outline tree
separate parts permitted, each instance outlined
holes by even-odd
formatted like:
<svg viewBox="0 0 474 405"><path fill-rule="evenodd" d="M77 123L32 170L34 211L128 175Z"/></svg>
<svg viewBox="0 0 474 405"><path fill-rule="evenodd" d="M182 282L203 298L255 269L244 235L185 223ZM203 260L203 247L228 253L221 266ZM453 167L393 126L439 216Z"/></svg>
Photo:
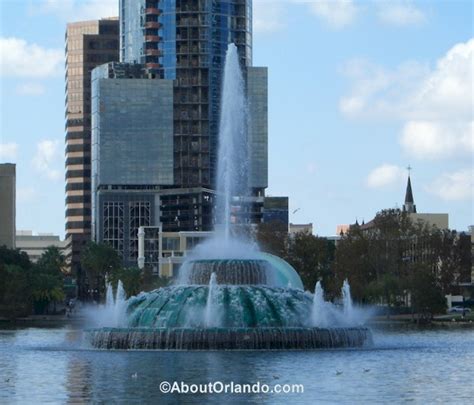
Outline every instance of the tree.
<svg viewBox="0 0 474 405"><path fill-rule="evenodd" d="M116 271L112 272L111 276L109 277L108 281L111 282L113 287L116 288L119 280L122 281L124 289L126 293L127 297L133 296L138 294L141 290L142 282L142 272L139 268L135 267L129 268L121 268Z"/></svg>
<svg viewBox="0 0 474 405"><path fill-rule="evenodd" d="M21 316L25 316L29 314L31 310L31 297L30 270L15 264L0 264L0 314L9 318L15 318Z"/></svg>
<svg viewBox="0 0 474 405"><path fill-rule="evenodd" d="M259 224L257 229L256 236L256 240L258 241L260 248L264 251L275 255L279 257L284 257L287 255L288 245L289 240L288 237L288 230L286 227L282 227L281 222L273 221L274 222L263 223Z"/></svg>
<svg viewBox="0 0 474 405"><path fill-rule="evenodd" d="M25 316L29 314L31 309L31 263L26 253L13 249L9 249L2 245L0 248L0 315L11 318L15 318L19 316Z"/></svg>
<svg viewBox="0 0 474 405"><path fill-rule="evenodd" d="M56 246L51 246L46 249L38 260L36 265L43 268L52 273L57 274L64 274L66 270L66 263L64 255L61 252Z"/></svg>
<svg viewBox="0 0 474 405"><path fill-rule="evenodd" d="M105 281L107 277L114 277L114 272L119 272L121 268L121 260L118 254L114 248L107 244L101 243L89 242L85 247L81 256L81 267L85 270L86 274L88 287L90 291L90 297L98 302L101 297L105 295Z"/></svg>
<svg viewBox="0 0 474 405"><path fill-rule="evenodd" d="M329 295L334 297L339 295L341 286L344 280L348 279L351 286L351 294L356 301L363 302L370 302L373 300L374 282L377 282L377 272L373 261L370 257L370 241L366 234L361 230L359 226L353 226L342 238L338 243L335 256L334 278L328 287ZM367 290L369 285L371 285L371 289Z"/></svg>
<svg viewBox="0 0 474 405"><path fill-rule="evenodd" d="M162 277L153 274L152 268L148 266L145 266L141 273L141 280L140 291L151 291L169 285L171 278Z"/></svg>
<svg viewBox="0 0 474 405"><path fill-rule="evenodd" d="M31 294L35 312L40 313L47 312L49 304L64 300L65 296L64 291L64 280L65 258L57 247L51 246L45 251L33 267L31 278L31 283L32 289Z"/></svg>
<svg viewBox="0 0 474 405"><path fill-rule="evenodd" d="M402 303L400 298L405 295L403 280L389 273L383 275L380 279L372 281L366 288L366 294L370 301L375 304L384 303L389 309L395 306L398 306ZM389 310L386 315L389 316L390 312Z"/></svg>
<svg viewBox="0 0 474 405"><path fill-rule="evenodd" d="M333 243L325 238L321 238L307 233L298 233L289 239L288 248L285 259L294 267L301 277L305 289L313 290L317 281L322 280L323 285L327 287L332 271L332 265L334 258L335 247Z"/></svg>
<svg viewBox="0 0 474 405"><path fill-rule="evenodd" d="M429 267L421 263L417 263L414 267L412 272L407 279L407 286L411 295L411 304L413 312L418 314L417 322L426 322L430 321L435 313L443 313L446 309L446 300L441 288L437 282L436 278Z"/></svg>

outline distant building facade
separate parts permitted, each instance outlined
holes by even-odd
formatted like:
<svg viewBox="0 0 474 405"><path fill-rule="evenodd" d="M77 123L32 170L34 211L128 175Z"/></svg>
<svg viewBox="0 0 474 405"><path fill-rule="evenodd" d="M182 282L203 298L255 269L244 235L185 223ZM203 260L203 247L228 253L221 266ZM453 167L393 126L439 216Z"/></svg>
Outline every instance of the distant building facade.
<svg viewBox="0 0 474 405"><path fill-rule="evenodd" d="M149 227L145 226L140 228L140 236L142 242L139 242L139 253L137 265L141 268L147 267L151 269L154 274L164 278L178 277L181 266L194 248L213 236L215 232L162 232L161 227Z"/></svg>
<svg viewBox="0 0 474 405"><path fill-rule="evenodd" d="M290 223L289 226L289 233L290 235L294 235L298 233L302 233L313 234L313 225L312 223L304 224L296 224Z"/></svg>
<svg viewBox="0 0 474 405"><path fill-rule="evenodd" d="M5 246L9 248L15 248L16 218L16 164L5 163L0 165L0 246Z"/></svg>
<svg viewBox="0 0 474 405"><path fill-rule="evenodd" d="M449 229L449 213L421 213L417 212L417 208L414 201L411 179L409 175L408 178L405 194L405 198L402 210L402 212L406 213L410 219L414 224L421 223L422 225L426 225L430 227L434 226L441 230L444 229ZM360 225L357 220L356 223L352 225L338 225L337 231L341 232L344 234L353 226L358 226L362 231L372 229L375 225L373 220L366 223L364 221Z"/></svg>
<svg viewBox="0 0 474 405"><path fill-rule="evenodd" d="M236 44L243 73L248 107L248 128L247 132L249 167L248 179L249 197L235 196L232 209L232 222L256 224L264 222L264 197L268 181L267 68L251 66L252 48L251 0L221 0L212 2L205 0L160 1L156 0L120 0L120 63L109 63L96 68L93 73L92 98L93 143L92 148L92 227L94 240L112 244L122 256L125 264L134 265L137 259L137 233L140 226L160 226L164 232L209 232L215 228L215 191L221 92L226 51L230 41Z"/></svg>
<svg viewBox="0 0 474 405"><path fill-rule="evenodd" d="M105 242L113 246L123 258L125 265L136 265L138 250L138 227L143 226L159 226L162 203L160 197L167 192L160 190L173 185L173 81L169 80L149 79L147 71L141 64L111 63L94 69L92 83L92 173L93 239L99 242Z"/></svg>
<svg viewBox="0 0 474 405"><path fill-rule="evenodd" d="M39 233L35 235L32 231L26 230L19 230L16 234L16 248L28 255L31 261L35 263L47 249L52 246L57 247L61 253L65 254L66 243L64 240L60 240L60 237L56 235L47 233Z"/></svg>
<svg viewBox="0 0 474 405"><path fill-rule="evenodd" d="M289 197L272 197L268 196L264 198L263 209L263 223L271 223L280 224L284 229L289 230Z"/></svg>
<svg viewBox="0 0 474 405"><path fill-rule="evenodd" d="M117 18L106 19L71 23L67 25L65 41L66 69L66 99L65 103L66 111L66 238L68 246L68 258L73 272L79 278L79 296L82 297L81 286L82 275L79 262L82 248L87 241L91 240L91 72L94 67L112 61L118 61L119 55L119 22Z"/></svg>
<svg viewBox="0 0 474 405"><path fill-rule="evenodd" d="M154 77L174 81L173 96L173 188L181 191L170 196L167 206L173 211L173 215L163 215L161 222L165 231L209 231L214 228L213 197L208 191L215 188L216 179L218 139L223 71L228 44L232 42L237 46L241 65L243 69L249 104L249 118L250 166L249 185L252 196L263 197L267 182L267 68L252 67L252 2L248 0L220 0L216 1L198 0L164 1L152 0L120 0L121 42L121 62L142 64ZM258 209L244 209L251 215L258 212ZM243 206L237 203L236 210L242 210ZM188 194L182 194L185 189L191 190Z"/></svg>
<svg viewBox="0 0 474 405"><path fill-rule="evenodd" d="M417 213L416 204L415 206L414 200L410 176L408 176L406 191L405 196L405 200L403 206L403 212L408 213L410 218L414 223L421 222L430 226L434 226L440 229L449 229L449 215L446 213Z"/></svg>
<svg viewBox="0 0 474 405"><path fill-rule="evenodd" d="M348 224L339 224L341 225L337 225L336 230L336 235L339 236L346 234L349 230L350 229L350 225Z"/></svg>

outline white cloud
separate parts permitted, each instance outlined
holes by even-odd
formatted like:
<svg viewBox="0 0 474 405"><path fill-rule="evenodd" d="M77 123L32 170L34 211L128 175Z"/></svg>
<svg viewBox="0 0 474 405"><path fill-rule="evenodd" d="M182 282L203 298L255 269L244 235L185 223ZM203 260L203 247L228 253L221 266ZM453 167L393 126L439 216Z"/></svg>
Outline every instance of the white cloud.
<svg viewBox="0 0 474 405"><path fill-rule="evenodd" d="M414 92L412 106L416 108L418 114L430 119L440 117L451 119L454 118L459 119L467 116L472 118L473 98L472 90L473 86L474 66L473 62L474 58L474 38L472 38L464 43L459 43L452 47L443 57L439 59L434 70L427 75Z"/></svg>
<svg viewBox="0 0 474 405"><path fill-rule="evenodd" d="M397 119L429 119L440 118L459 119L471 114L473 105L472 88L474 70L472 62L474 57L474 38L464 43L456 44L438 61L434 69L424 64L414 61L402 63L394 69L386 69L363 59L355 59L348 62L341 68L341 73L352 80L352 88L350 94L343 97L340 103L340 107L343 112L356 117L365 116L369 117L387 115ZM344 110L344 106L355 98L362 107L356 110Z"/></svg>
<svg viewBox="0 0 474 405"><path fill-rule="evenodd" d="M463 169L453 173L446 173L442 175L437 179L428 187L428 191L446 201L451 201L474 200L474 171L471 167L467 169Z"/></svg>
<svg viewBox="0 0 474 405"><path fill-rule="evenodd" d="M273 1L258 0L253 2L253 30L258 33L270 33L278 31L285 27L283 17L285 13L285 5L283 2Z"/></svg>
<svg viewBox="0 0 474 405"><path fill-rule="evenodd" d="M0 159L4 161L14 162L17 158L18 152L18 144L11 142L7 142L9 143L0 143Z"/></svg>
<svg viewBox="0 0 474 405"><path fill-rule="evenodd" d="M363 59L354 59L347 62L342 66L341 73L352 80L352 88L350 94L342 97L339 104L340 111L351 118L392 118L401 119L413 113L412 106L409 107L413 94L419 87L419 83L425 79L431 72L428 66L415 61L405 62L392 70L386 69Z"/></svg>
<svg viewBox="0 0 474 405"><path fill-rule="evenodd" d="M406 153L420 159L427 159L452 157L473 152L473 131L473 97L472 93L474 70L474 39L455 45L439 60L434 68L417 62L406 62L391 70L376 65L364 60L354 60L346 63L341 72L352 80L351 92L340 99L339 108L344 115L353 118L386 119L395 119L403 122L400 143Z"/></svg>
<svg viewBox="0 0 474 405"><path fill-rule="evenodd" d="M33 158L32 163L34 168L51 180L59 180L61 177L61 171L57 169L61 161L60 144L60 140L43 140L38 143L35 156Z"/></svg>
<svg viewBox="0 0 474 405"><path fill-rule="evenodd" d="M35 44L30 44L22 39L12 37L8 38L2 37L0 40L0 75L12 77L31 77L42 78L56 75L62 73L62 66L64 62L64 51L60 49L47 49Z"/></svg>
<svg viewBox="0 0 474 405"><path fill-rule="evenodd" d="M33 187L26 187L22 188L18 188L16 194L16 198L18 203L28 203L34 201L36 196L36 189Z"/></svg>
<svg viewBox="0 0 474 405"><path fill-rule="evenodd" d="M253 28L256 33L271 33L282 30L286 27L285 22L285 18L288 13L288 8L297 5L307 8L310 13L334 29L339 29L348 25L354 21L358 12L358 8L353 0L254 0L253 5Z"/></svg>
<svg viewBox="0 0 474 405"><path fill-rule="evenodd" d="M406 171L402 168L395 165L387 164L383 164L371 171L367 178L366 184L370 188L379 188L403 181L406 176Z"/></svg>
<svg viewBox="0 0 474 405"><path fill-rule="evenodd" d="M20 95L36 96L44 94L46 90L44 86L42 84L34 82L30 82L26 83L23 83L17 86L16 91L17 94Z"/></svg>
<svg viewBox="0 0 474 405"><path fill-rule="evenodd" d="M119 13L118 7L119 0L42 0L40 4L33 6L30 11L34 14L52 14L57 16L64 21L70 22L88 20L93 20L110 17L116 17Z"/></svg>
<svg viewBox="0 0 474 405"><path fill-rule="evenodd" d="M466 123L453 123L445 124L433 121L408 121L403 128L400 142L403 149L415 157L421 159L430 159L447 158L465 154L471 157L474 152L474 122Z"/></svg>
<svg viewBox="0 0 474 405"><path fill-rule="evenodd" d="M342 28L350 24L355 20L358 10L353 0L323 0L311 1L297 0L295 1L308 3L308 5L312 13L332 27L336 29Z"/></svg>
<svg viewBox="0 0 474 405"><path fill-rule="evenodd" d="M398 26L419 25L425 22L427 18L423 11L415 6L412 1L389 1L384 0L380 1L377 1L378 10L377 15L380 21L387 24Z"/></svg>

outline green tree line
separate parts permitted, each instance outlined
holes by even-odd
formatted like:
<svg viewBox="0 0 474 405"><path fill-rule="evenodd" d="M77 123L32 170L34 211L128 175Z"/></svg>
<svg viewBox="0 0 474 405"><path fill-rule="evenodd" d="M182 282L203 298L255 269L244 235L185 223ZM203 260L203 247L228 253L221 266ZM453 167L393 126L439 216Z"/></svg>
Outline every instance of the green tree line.
<svg viewBox="0 0 474 405"><path fill-rule="evenodd" d="M141 271L138 267L123 267L121 258L115 249L108 244L102 243L89 242L85 247L81 255L81 268L85 271L86 279L85 281L89 299L98 302L104 299L105 295L106 283L111 283L114 289L115 289L119 280L123 283L124 289L128 297L135 295L142 291L149 291L167 285L168 281L153 274L151 269L147 267Z"/></svg>
<svg viewBox="0 0 474 405"><path fill-rule="evenodd" d="M471 262L471 244L469 235L446 229L442 230L428 225L424 222L414 223L408 214L397 209L380 211L371 223L360 226L355 224L337 242L305 233L291 235L277 224L262 224L257 230L257 238L263 250L278 255L288 261L298 272L306 289L313 291L316 281L321 281L329 298L338 297L344 278L349 280L353 297L357 301L361 303L382 305L390 309L408 307L422 317L430 318L433 313L442 313L446 305L445 294L456 293L459 283L470 282Z"/></svg>
<svg viewBox="0 0 474 405"><path fill-rule="evenodd" d="M4 247L0 248L0 315L9 318L14 318L35 313L41 314L47 313L50 303L64 301L65 297L64 286L64 271L65 263L64 258L60 251L55 247L48 248L36 263L32 263L26 253Z"/></svg>
<svg viewBox="0 0 474 405"><path fill-rule="evenodd" d="M349 280L353 297L357 302L381 305L389 309L406 307L426 318L445 310L445 294L456 293L459 283L470 281L471 261L471 243L468 235L449 230L441 230L421 222L415 224L407 214L399 210L383 210L369 224L355 225L337 241L304 233L289 235L286 228L276 223L261 224L257 229L256 237L262 250L272 253L288 261L298 272L306 289L312 291L317 281L321 281L329 299L338 297L343 280ZM31 262L25 253L0 246L0 316L14 317L31 313L45 313L52 303L65 300L65 279L72 276L64 273L65 259L57 248L49 247L36 264ZM120 255L108 244L89 242L82 252L81 267L85 275L85 289L88 299L98 302L104 300L106 282L111 282L115 289L119 279L123 282L127 297L166 285L169 281L152 274L151 269L123 268Z"/></svg>

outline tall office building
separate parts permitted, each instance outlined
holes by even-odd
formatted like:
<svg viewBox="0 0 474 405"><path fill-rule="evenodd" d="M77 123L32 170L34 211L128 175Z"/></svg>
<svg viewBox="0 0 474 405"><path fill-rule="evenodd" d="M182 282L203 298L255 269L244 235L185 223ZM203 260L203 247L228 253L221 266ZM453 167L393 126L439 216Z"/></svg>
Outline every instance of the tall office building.
<svg viewBox="0 0 474 405"><path fill-rule="evenodd" d="M136 264L137 231L139 226L161 226L164 231L208 231L214 229L214 205L221 90L226 51L229 43L236 43L245 80L249 114L248 136L250 169L248 184L252 194L233 213L236 221L257 223L262 221L264 192L267 182L267 68L251 67L251 0L120 0L120 51L121 63L103 65L94 69L92 90L93 104L92 122L93 152L93 221L94 239L99 242L108 241L123 254L124 263Z"/></svg>
<svg viewBox="0 0 474 405"><path fill-rule="evenodd" d="M4 164L0 164L0 246L5 246L9 248L15 248L16 220L16 164L6 163Z"/></svg>
<svg viewBox="0 0 474 405"><path fill-rule="evenodd" d="M120 22L121 61L144 64L154 74L163 79L174 80L174 186L181 189L190 188L197 192L184 196L169 196L169 205L179 201L175 209L181 209L177 222L173 211L168 217L165 213L161 222L166 230L172 231L185 230L212 230L212 207L207 190L215 188L221 91L226 51L229 43L233 42L237 46L241 65L248 84L248 91L259 98L254 99L255 109L259 108L259 114L255 114L251 122L250 141L254 140L253 157L260 159L258 172L261 178L254 177L250 185L253 194L263 196L263 191L267 186L267 129L266 68L251 68L252 56L252 0L247 0L120 0ZM194 215L185 215L189 211L193 212L195 200L200 211L196 223Z"/></svg>
<svg viewBox="0 0 474 405"><path fill-rule="evenodd" d="M82 246L91 238L91 72L94 67L110 61L117 61L119 57L119 22L117 18L111 18L94 21L90 21L71 23L67 25L65 41L66 67L66 183L66 233L68 258L71 262L72 271L78 276L78 282L81 286L81 275L79 263ZM79 291L80 296L84 293Z"/></svg>
<svg viewBox="0 0 474 405"><path fill-rule="evenodd" d="M110 244L122 257L126 265L136 265L138 250L138 227L157 225L160 215L160 188L173 185L173 80L148 79L148 71L141 64L109 63L94 69L92 75L92 191L93 239Z"/></svg>

